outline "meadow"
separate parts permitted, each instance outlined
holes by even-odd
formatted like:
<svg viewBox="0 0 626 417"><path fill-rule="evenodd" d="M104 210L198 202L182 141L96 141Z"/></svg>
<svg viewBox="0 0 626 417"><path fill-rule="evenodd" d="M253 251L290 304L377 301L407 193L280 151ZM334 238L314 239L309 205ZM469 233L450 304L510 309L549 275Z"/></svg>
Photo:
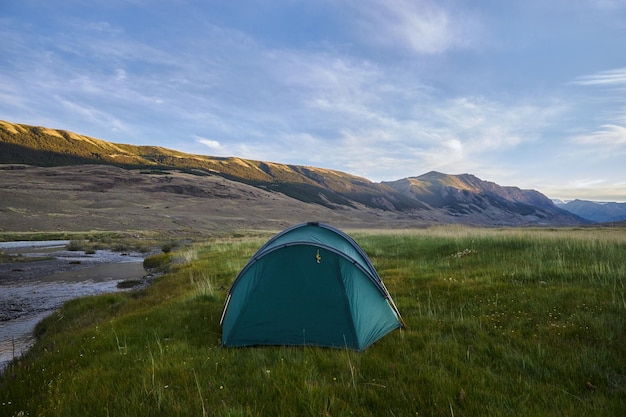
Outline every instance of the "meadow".
<svg viewBox="0 0 626 417"><path fill-rule="evenodd" d="M146 290L102 295L72 301L37 326L38 342L22 359L11 364L0 378L0 416L470 416L619 416L626 412L626 233L620 228L548 229L484 229L461 227L437 227L420 230L390 231L348 231L366 251L397 304L407 328L394 331L363 352L342 349L281 347L221 348L219 321L226 292L242 266L272 234L224 237L180 248L147 259L148 264L167 271Z"/></svg>

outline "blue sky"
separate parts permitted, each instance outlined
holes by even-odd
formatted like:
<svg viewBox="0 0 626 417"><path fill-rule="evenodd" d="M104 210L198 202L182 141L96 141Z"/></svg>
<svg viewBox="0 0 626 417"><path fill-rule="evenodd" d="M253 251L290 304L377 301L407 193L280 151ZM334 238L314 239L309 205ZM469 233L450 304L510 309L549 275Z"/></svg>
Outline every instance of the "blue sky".
<svg viewBox="0 0 626 417"><path fill-rule="evenodd" d="M486 181L538 190L551 198L626 201L626 0L301 0L198 1L192 0L0 0L0 119L67 130L119 143L162 146L196 154L238 157L336 169L377 181L395 180L435 170L451 174L471 173Z"/></svg>

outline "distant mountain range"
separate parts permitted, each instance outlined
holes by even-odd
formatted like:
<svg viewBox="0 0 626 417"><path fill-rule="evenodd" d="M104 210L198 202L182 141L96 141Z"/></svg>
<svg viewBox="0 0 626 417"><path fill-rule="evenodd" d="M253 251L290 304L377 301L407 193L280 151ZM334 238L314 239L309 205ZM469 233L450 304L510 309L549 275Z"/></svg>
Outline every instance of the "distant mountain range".
<svg viewBox="0 0 626 417"><path fill-rule="evenodd" d="M567 202L559 200L554 200L555 205L568 211L578 216L596 223L603 223L618 222L626 220L626 203L608 202L597 202L577 199Z"/></svg>
<svg viewBox="0 0 626 417"><path fill-rule="evenodd" d="M170 192L188 194L198 198L209 198L204 194L194 195L194 190L201 189L203 178L216 176L228 180L230 184L241 183L266 192L258 195L279 194L306 204L311 204L340 213L347 209L352 217L365 212L372 218L379 217L401 219L403 224L444 223L457 223L498 226L547 225L579 225L591 222L581 215L557 206L546 196L536 191L498 185L468 174L452 175L435 172L388 182L375 183L365 178L334 170L312 167L251 160L234 157L217 157L189 154L160 147L117 144L67 131L0 121L0 164L11 165L19 164L42 167L57 167L83 165L108 165L135 172L154 174L172 172L179 172L196 177L197 187L187 185L183 188L170 187ZM161 187L159 191L167 191L168 187Z"/></svg>

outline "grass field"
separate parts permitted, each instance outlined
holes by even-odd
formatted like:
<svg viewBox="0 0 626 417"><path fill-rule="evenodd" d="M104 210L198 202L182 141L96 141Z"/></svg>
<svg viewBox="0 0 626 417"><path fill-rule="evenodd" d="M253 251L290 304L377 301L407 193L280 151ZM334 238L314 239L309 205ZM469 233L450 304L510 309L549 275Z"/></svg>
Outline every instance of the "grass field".
<svg viewBox="0 0 626 417"><path fill-rule="evenodd" d="M391 333L362 353L342 349L271 347L229 349L220 347L219 320L227 288L248 259L270 236L224 238L172 251L170 271L144 292L112 294L72 301L38 326L39 342L21 361L13 363L0 378L0 415L5 416L515 416L625 416L626 404L626 234L623 229L482 229L445 227L397 232L359 231L349 232L367 252L392 295L408 327Z"/></svg>

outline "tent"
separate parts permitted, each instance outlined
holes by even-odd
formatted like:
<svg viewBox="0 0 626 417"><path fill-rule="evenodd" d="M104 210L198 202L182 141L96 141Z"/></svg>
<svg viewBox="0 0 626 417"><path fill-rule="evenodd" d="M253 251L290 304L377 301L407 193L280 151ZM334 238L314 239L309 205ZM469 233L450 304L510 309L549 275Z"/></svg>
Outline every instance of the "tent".
<svg viewBox="0 0 626 417"><path fill-rule="evenodd" d="M228 293L220 322L222 329L222 345L227 347L263 345L322 346L363 350L393 330L403 326L401 317L388 291L362 248L348 235L328 225L313 222L293 226L274 236L255 253L237 276Z"/></svg>

